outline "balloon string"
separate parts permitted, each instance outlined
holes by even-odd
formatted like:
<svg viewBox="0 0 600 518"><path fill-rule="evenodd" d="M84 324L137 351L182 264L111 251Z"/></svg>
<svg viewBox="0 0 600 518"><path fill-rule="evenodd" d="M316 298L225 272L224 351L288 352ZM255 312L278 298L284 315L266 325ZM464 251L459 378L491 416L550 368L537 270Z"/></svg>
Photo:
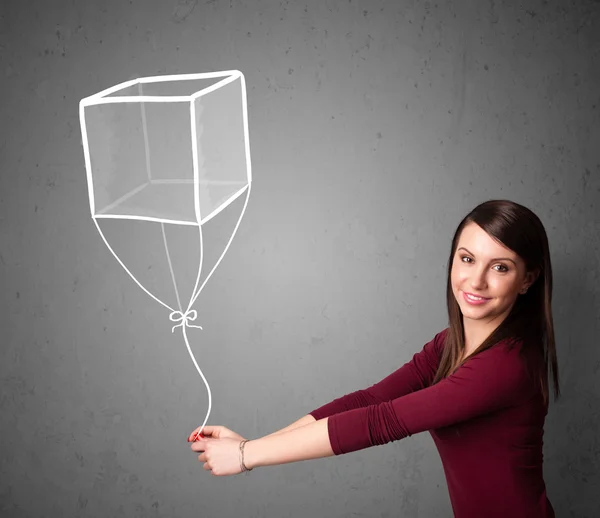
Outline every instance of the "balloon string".
<svg viewBox="0 0 600 518"><path fill-rule="evenodd" d="M180 299L176 280L169 252L166 235L164 225L161 221L161 227L164 245L165 247L166 255L171 276L174 287L177 302L180 312L182 311L182 308Z"/></svg>
<svg viewBox="0 0 600 518"><path fill-rule="evenodd" d="M118 262L127 273L142 290L152 298L163 306L171 311L174 311L174 309L147 290L137 279L131 272L119 257L113 249L104 235L100 226L97 221L96 217L92 217L94 223L97 229L105 244L109 250L113 255Z"/></svg>
<svg viewBox="0 0 600 518"><path fill-rule="evenodd" d="M181 322L172 327L172 333L178 327L193 327L197 328L202 329L202 327L198 325L193 325L188 322L195 321L197 317L197 310L189 310L184 313L180 311L174 311L169 315L170 320L176 322Z"/></svg>
<svg viewBox="0 0 600 518"><path fill-rule="evenodd" d="M237 231L247 207L251 190L251 184L249 183L244 190L246 190L246 197L243 208L233 231L223 252L209 273L204 280L203 284L197 290L203 265L203 239L202 224L198 225L199 234L200 256L200 261L196 281L192 295L185 312L183 311L168 247L164 225L161 224L163 238L168 264L176 295L179 311L173 309L169 317L171 321L179 323L172 327L172 333L177 327L181 327L187 349L196 369L202 378L206 386L209 399L209 405L207 414L205 420L195 435L194 440L203 435L202 432L210 414L212 402L212 397L210 387L197 363L190 347L186 331L186 327L194 327L202 330L201 326L189 323L195 321L198 315L196 310L191 309L192 306L207 282L223 258L229 247Z"/></svg>
<svg viewBox="0 0 600 518"><path fill-rule="evenodd" d="M251 191L251 183L248 183L245 188L240 190L240 196L246 190L246 198L242 210L235 227L221 255L213 267L204 280L199 289L197 288L200 277L200 271L199 269L197 280L194 289L193 295L188 305L188 310L191 308L195 301L214 272L221 262L229 248L237 232L247 207ZM201 253L200 270L202 267L202 260L203 262L202 254L203 250L202 233L202 225L200 225L200 239Z"/></svg>
<svg viewBox="0 0 600 518"><path fill-rule="evenodd" d="M170 314L170 319L173 321L181 320L181 323L173 327L173 332L176 327L181 327L187 349L196 369L202 378L206 386L208 394L208 411L205 418L194 439L195 440L201 433L207 421L211 411L212 401L212 396L209 384L198 365L191 349L186 332L186 327L197 327L203 329L199 326L196 326L189 324L189 320L195 320L197 313L194 309L183 314L177 310Z"/></svg>

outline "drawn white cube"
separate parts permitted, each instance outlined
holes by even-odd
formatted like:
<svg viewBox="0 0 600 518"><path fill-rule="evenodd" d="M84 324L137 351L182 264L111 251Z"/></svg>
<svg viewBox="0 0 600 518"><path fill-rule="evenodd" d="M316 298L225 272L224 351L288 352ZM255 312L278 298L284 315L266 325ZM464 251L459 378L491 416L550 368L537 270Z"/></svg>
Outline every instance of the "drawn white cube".
<svg viewBox="0 0 600 518"><path fill-rule="evenodd" d="M245 79L239 70L201 74L149 77L128 81L81 100L80 105L80 118L92 217L134 219L191 225L202 225L244 192L251 182L251 172Z"/></svg>

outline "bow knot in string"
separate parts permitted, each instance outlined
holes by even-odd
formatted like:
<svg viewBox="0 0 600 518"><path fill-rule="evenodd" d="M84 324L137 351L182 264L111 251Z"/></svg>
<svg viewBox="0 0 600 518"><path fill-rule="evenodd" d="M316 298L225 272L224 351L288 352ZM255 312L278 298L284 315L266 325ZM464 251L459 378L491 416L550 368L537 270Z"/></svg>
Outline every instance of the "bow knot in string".
<svg viewBox="0 0 600 518"><path fill-rule="evenodd" d="M202 327L197 325L193 325L188 322L195 321L197 317L197 310L188 310L184 313L180 311L173 311L169 317L171 321L180 322L171 328L173 333L176 327L184 327L184 326L197 328L202 329Z"/></svg>

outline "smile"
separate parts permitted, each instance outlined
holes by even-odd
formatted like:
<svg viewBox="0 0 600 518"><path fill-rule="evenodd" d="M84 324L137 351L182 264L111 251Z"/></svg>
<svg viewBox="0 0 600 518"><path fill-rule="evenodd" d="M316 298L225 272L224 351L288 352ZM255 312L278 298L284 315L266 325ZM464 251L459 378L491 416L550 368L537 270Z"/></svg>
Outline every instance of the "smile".
<svg viewBox="0 0 600 518"><path fill-rule="evenodd" d="M477 297L473 295L463 292L463 296L464 298L468 303L478 305L486 303L486 302L491 299L481 297Z"/></svg>

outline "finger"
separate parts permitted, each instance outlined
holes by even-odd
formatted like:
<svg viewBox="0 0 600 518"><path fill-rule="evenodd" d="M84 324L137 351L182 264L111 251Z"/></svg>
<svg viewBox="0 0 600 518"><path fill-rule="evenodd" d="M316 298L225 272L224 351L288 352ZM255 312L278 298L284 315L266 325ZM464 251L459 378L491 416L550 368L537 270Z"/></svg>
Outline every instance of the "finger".
<svg viewBox="0 0 600 518"><path fill-rule="evenodd" d="M219 431L221 427L216 425L207 425L202 429L202 433L206 436L211 436L216 437L219 435Z"/></svg>
<svg viewBox="0 0 600 518"><path fill-rule="evenodd" d="M187 441L190 442L192 442L202 439L206 437L201 433L198 431L201 429L198 429L195 431L189 436L188 437Z"/></svg>
<svg viewBox="0 0 600 518"><path fill-rule="evenodd" d="M205 440L200 440L191 444L191 448L192 450L197 452L201 451L205 451L206 447Z"/></svg>

